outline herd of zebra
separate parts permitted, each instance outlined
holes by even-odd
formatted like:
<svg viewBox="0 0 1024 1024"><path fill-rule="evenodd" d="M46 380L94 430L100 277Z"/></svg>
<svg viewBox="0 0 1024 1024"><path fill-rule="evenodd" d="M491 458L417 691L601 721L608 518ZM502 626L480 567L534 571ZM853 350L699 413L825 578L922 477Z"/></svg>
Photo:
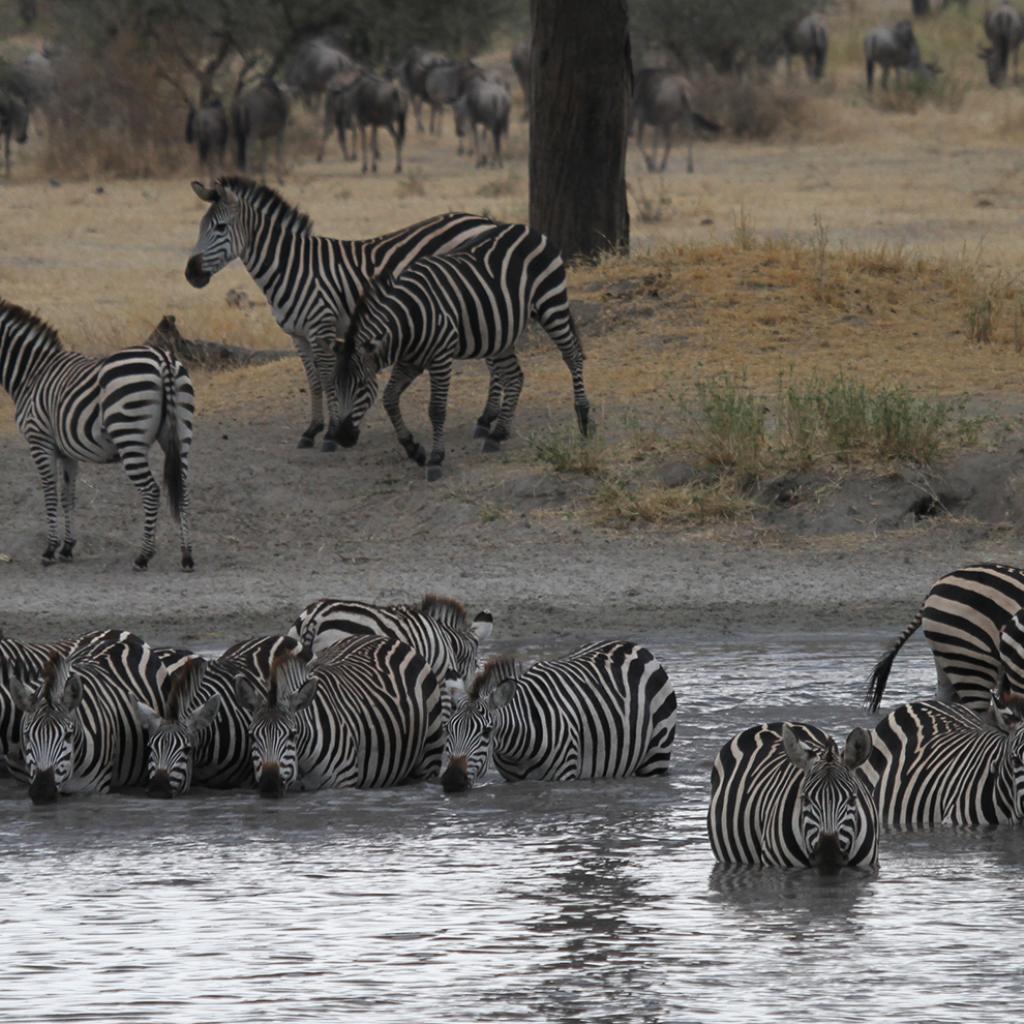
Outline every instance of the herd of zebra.
<svg viewBox="0 0 1024 1024"><path fill-rule="evenodd" d="M446 213L380 237L349 241L314 235L310 218L272 189L244 178L222 177L210 187L193 181L194 193L208 205L184 276L199 289L234 258L240 259L263 292L280 327L291 336L306 371L312 414L297 446L310 448L327 423L323 451L356 445L362 421L377 395L376 373L393 367L382 401L403 451L434 481L441 476L448 395L454 360L484 359L490 374L486 401L473 433L491 453L507 440L524 381L515 348L533 317L553 340L570 372L577 425L585 437L591 432L590 407L583 380L584 355L570 309L563 256L543 234L525 225L503 224L472 214ZM193 570L190 524L190 454L196 405L193 384L170 339L156 331L151 342L98 360L64 349L55 329L21 307L0 300L0 383L14 399L17 425L28 443L43 486L47 528L43 564L71 560L76 540L73 522L78 462L121 462L144 501L144 544L133 565L145 570L154 552L159 490L146 454L155 441L165 450L164 476L172 510L181 525L181 568ZM401 416L400 395L424 370L430 377L428 412L433 434L429 452L417 442ZM62 543L58 527L58 477L66 524Z"/></svg>
<svg viewBox="0 0 1024 1024"><path fill-rule="evenodd" d="M53 802L63 793L104 792L147 785L151 795L171 797L197 785L215 788L254 786L265 796L280 797L287 791L437 782L449 793L471 790L492 764L507 782L659 776L669 770L675 739L678 697L665 669L647 648L629 641L593 642L559 658L524 666L512 657L494 657L477 672L479 647L492 633L492 616L482 611L473 620L456 600L429 594L418 604L385 606L323 598L305 607L286 634L253 638L210 660L186 650L153 648L130 633L109 631L51 644L27 644L0 637L0 738L9 775L26 785L33 802ZM935 657L938 697L897 706L871 729L854 728L843 745L806 722L774 722L749 727L724 743L712 767L707 829L714 858L725 863L780 867L875 868L882 826L1003 824L1024 821L1024 569L984 563L954 571L936 582L915 617L875 667L870 679L869 706L877 711L894 659L910 635L922 624Z"/></svg>

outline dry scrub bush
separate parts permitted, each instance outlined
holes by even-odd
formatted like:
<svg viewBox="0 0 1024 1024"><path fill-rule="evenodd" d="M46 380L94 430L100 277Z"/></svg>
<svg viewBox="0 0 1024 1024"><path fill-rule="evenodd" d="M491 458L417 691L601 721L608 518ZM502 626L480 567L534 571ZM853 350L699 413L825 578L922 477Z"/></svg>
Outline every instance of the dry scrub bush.
<svg viewBox="0 0 1024 1024"><path fill-rule="evenodd" d="M693 106L698 112L722 125L724 129L736 137L754 139L766 139L781 134L796 135L806 125L809 115L806 87L782 81L773 76L751 76L719 75L709 72L694 80Z"/></svg>

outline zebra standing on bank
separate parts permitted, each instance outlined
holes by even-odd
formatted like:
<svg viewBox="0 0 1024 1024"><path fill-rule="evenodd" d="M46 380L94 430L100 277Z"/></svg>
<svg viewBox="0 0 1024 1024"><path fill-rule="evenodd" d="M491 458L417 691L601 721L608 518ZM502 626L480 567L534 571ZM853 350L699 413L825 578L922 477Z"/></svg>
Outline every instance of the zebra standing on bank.
<svg viewBox="0 0 1024 1024"><path fill-rule="evenodd" d="M307 790L354 787L377 788L437 778L443 746L440 685L424 659L405 643L383 636L356 636L337 642L309 666L301 656L283 654L273 664L268 692L239 677L236 699L251 713L250 731L254 774L261 796L281 797L288 788Z"/></svg>
<svg viewBox="0 0 1024 1024"><path fill-rule="evenodd" d="M485 773L489 757L506 781L541 780L558 781L662 774L668 770L676 726L676 696L664 669L648 649L632 642L602 642L582 647L565 658L537 663L527 669L507 656L491 660L456 704L447 728L442 785L447 792L468 790Z"/></svg>
<svg viewBox="0 0 1024 1024"><path fill-rule="evenodd" d="M423 656L440 682L455 682L464 688L476 673L479 644L490 637L494 619L488 611L481 611L470 624L464 604L452 599L428 593L418 605L376 605L364 602L323 599L312 602L299 615L288 634L300 641L308 657L317 656L328 647L349 636L368 634L390 636L403 641Z"/></svg>
<svg viewBox="0 0 1024 1024"><path fill-rule="evenodd" d="M869 679L868 702L873 712L880 706L894 659L908 639L922 625L936 661L938 699L957 702L975 711L986 712L1001 673L1000 634L1011 618L1024 607L1024 569L998 564L980 564L959 569L944 576L935 583L915 616L875 666Z"/></svg>
<svg viewBox="0 0 1024 1024"><path fill-rule="evenodd" d="M300 642L285 636L262 636L235 644L214 660L204 660L187 651L164 651L167 673L173 677L187 667L189 672L178 676L178 692L169 698L166 715L140 702L138 710L150 739L149 786L152 795L168 797L184 793L194 784L219 789L253 786L252 751L249 735L249 714L235 699L239 677L256 690L269 691L271 668L278 656L304 656Z"/></svg>
<svg viewBox="0 0 1024 1024"><path fill-rule="evenodd" d="M720 863L785 867L815 866L827 871L843 867L872 867L877 864L878 814L869 788L857 771L872 751L869 732L857 727L849 735L841 753L835 741L818 728L802 723L768 723L747 728L723 745L712 767L708 830L714 856Z"/></svg>
<svg viewBox="0 0 1024 1024"><path fill-rule="evenodd" d="M199 236L184 273L193 287L204 288L212 276L238 256L263 292L280 327L292 337L307 375L312 417L297 446L310 448L324 427L323 402L325 395L330 426L322 446L325 451L337 448L332 436L337 422L334 344L345 332L349 320L369 280L382 271L398 272L411 260L430 253L447 252L460 247L495 224L490 219L463 213L446 213L385 235L365 240L341 240L313 235L312 219L288 203L273 189L239 177L220 177L211 189L196 180L191 184L196 195L210 205L200 223Z"/></svg>
<svg viewBox="0 0 1024 1024"><path fill-rule="evenodd" d="M0 300L0 382L15 402L16 423L28 444L43 486L48 535L42 562L71 561L76 540L74 528L75 486L79 462L121 462L130 480L143 497L144 521L143 547L133 566L144 571L155 550L155 529L161 492L149 465L148 450L156 440L165 453L164 478L173 514L180 522L182 570L193 570L189 520L189 463L195 395L187 370L171 353L150 345L125 349L99 360L65 350L55 330L20 307ZM57 470L61 473L65 531L59 551Z"/></svg>
<svg viewBox="0 0 1024 1024"><path fill-rule="evenodd" d="M903 705L893 710L873 731L873 750L862 770L875 795L882 823L889 825L968 825L1014 823L1024 820L1024 730L1021 726L1020 708L1006 690L992 694L993 714L998 720L1007 716L1013 722L1002 732L969 709L939 701L924 701Z"/></svg>
<svg viewBox="0 0 1024 1024"><path fill-rule="evenodd" d="M33 686L17 677L11 681L12 698L21 712L20 747L29 784L29 795L34 803L54 802L61 793L100 792L141 785L146 779L146 739L136 713L136 701L142 700L151 706L162 710L164 697L156 673L118 672L118 664L125 666L143 656L142 651L130 651L123 660L55 655Z"/></svg>
<svg viewBox="0 0 1024 1024"><path fill-rule="evenodd" d="M361 421L377 395L376 373L390 365L395 366L382 401L407 457L427 467L427 480L439 479L444 455L444 429L449 385L455 360L485 358L493 381L478 428L485 433L484 451L496 451L508 434L523 383L523 374L514 350L531 316L537 319L559 350L571 374L577 423L584 437L590 432L589 405L583 382L584 355L569 307L564 262L556 246L544 235L524 225L500 225L463 251L420 258L409 265L396 279L390 272L374 278L354 313L336 366L341 417L335 437L346 448L357 443ZM429 414L433 430L433 443L429 458L401 419L400 395L425 369L430 375Z"/></svg>

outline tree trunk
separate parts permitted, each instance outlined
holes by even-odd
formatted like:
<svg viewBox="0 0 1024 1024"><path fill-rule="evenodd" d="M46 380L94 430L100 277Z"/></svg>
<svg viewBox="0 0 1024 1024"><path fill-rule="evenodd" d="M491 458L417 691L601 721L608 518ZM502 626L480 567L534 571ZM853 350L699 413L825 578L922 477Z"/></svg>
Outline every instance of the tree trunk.
<svg viewBox="0 0 1024 1024"><path fill-rule="evenodd" d="M605 251L628 251L629 229L625 174L628 129L631 112L632 78L626 0L530 0L532 43L530 62L530 138L529 171L530 223L558 245L566 259L597 256Z"/></svg>

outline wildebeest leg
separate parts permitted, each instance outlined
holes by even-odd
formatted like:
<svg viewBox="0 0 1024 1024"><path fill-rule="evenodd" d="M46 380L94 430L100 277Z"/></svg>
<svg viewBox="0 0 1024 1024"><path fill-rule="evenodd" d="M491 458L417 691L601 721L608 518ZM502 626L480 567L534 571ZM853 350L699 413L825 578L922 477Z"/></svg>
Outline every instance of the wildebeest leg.
<svg viewBox="0 0 1024 1024"><path fill-rule="evenodd" d="M313 356L312 348L304 336L292 335L293 342L301 358L306 375L310 399L310 422L300 438L297 448L311 448L317 435L323 430L323 391L317 366Z"/></svg>
<svg viewBox="0 0 1024 1024"><path fill-rule="evenodd" d="M501 154L501 144L502 126L499 121L494 130L494 140L495 162L498 167L503 167L503 162Z"/></svg>
<svg viewBox="0 0 1024 1024"><path fill-rule="evenodd" d="M325 100L325 113L323 129L318 153L316 158L317 162L322 162L324 157L327 140L332 131L334 130L335 114L332 104L329 100ZM344 148L344 141L341 129L339 129L343 150Z"/></svg>
<svg viewBox="0 0 1024 1024"><path fill-rule="evenodd" d="M874 62L869 58L866 62L866 71L867 89L870 94L873 89L874 67Z"/></svg>
<svg viewBox="0 0 1024 1024"><path fill-rule="evenodd" d="M393 123L389 121L385 126L392 138L395 149L396 159L395 173L401 173L402 167L402 140Z"/></svg>
<svg viewBox="0 0 1024 1024"><path fill-rule="evenodd" d="M429 482L439 479L441 475L441 465L444 459L444 430L448 393L452 369L452 361L450 356L437 361L429 367L430 383L430 394L428 404L428 413L431 423L433 436L431 452L427 460L426 477Z"/></svg>
<svg viewBox="0 0 1024 1024"><path fill-rule="evenodd" d="M663 173L666 168L671 147L671 138L672 124L665 124L662 129L664 135L665 151L659 169L659 173Z"/></svg>
<svg viewBox="0 0 1024 1024"><path fill-rule="evenodd" d="M886 64L883 68L882 79L881 83L883 90L888 91L888 82L891 68ZM900 73L898 68L896 71L896 79L897 87L900 83Z"/></svg>
<svg viewBox="0 0 1024 1024"><path fill-rule="evenodd" d="M484 409L475 426L473 435L476 439L489 435L490 426L500 413L502 394L502 383L496 371L493 359L489 358L484 361L488 367L490 374L487 398Z"/></svg>
<svg viewBox="0 0 1024 1024"><path fill-rule="evenodd" d="M78 468L77 460L61 457L59 461L62 473L62 500L65 525L64 542L59 553L60 561L71 561L76 541L73 526L73 519L75 508L75 486Z"/></svg>
<svg viewBox="0 0 1024 1024"><path fill-rule="evenodd" d="M511 422L523 387L524 375L515 353L512 351L507 354L492 360L493 371L500 381L503 391L502 407L497 422L484 441L482 451L489 453L500 451L500 443L509 438Z"/></svg>
<svg viewBox="0 0 1024 1024"><path fill-rule="evenodd" d="M52 443L48 437L33 435L27 436L32 459L35 464L43 487L45 512L47 523L47 545L42 557L44 565L52 565L58 545L58 525L57 518L58 496L56 480L56 469L57 455Z"/></svg>
<svg viewBox="0 0 1024 1024"><path fill-rule="evenodd" d="M476 155L476 167L486 166L487 160L485 150L479 138L476 123L474 120L472 133L474 154Z"/></svg>
<svg viewBox="0 0 1024 1024"><path fill-rule="evenodd" d="M366 126L365 122L360 122L359 128L360 134L360 142L362 157L362 173L366 174L368 170L367 151L367 147Z"/></svg>
<svg viewBox="0 0 1024 1024"><path fill-rule="evenodd" d="M413 108L417 131L424 132L424 126L422 118L422 98L414 94L411 98Z"/></svg>
<svg viewBox="0 0 1024 1024"><path fill-rule="evenodd" d="M4 155L5 177L10 178L10 130L4 130Z"/></svg>
<svg viewBox="0 0 1024 1024"><path fill-rule="evenodd" d="M422 372L420 368L400 362L396 364L384 392L382 400L386 412L396 433L399 442L409 458L421 466L426 465L426 452L416 441L402 419L400 407L400 399L403 392Z"/></svg>
<svg viewBox="0 0 1024 1024"><path fill-rule="evenodd" d="M371 140L372 162L371 167L372 173L377 173L378 169L377 165L380 155L378 137L378 124L373 124L371 132Z"/></svg>

